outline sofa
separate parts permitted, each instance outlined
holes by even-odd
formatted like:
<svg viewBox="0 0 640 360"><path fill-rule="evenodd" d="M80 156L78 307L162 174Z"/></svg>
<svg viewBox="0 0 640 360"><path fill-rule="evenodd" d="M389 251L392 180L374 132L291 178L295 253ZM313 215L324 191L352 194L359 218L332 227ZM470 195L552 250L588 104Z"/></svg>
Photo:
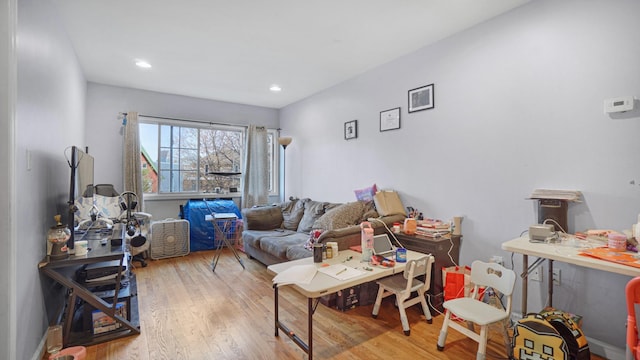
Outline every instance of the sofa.
<svg viewBox="0 0 640 360"><path fill-rule="evenodd" d="M372 201L357 201L346 203L335 203L316 201L307 199L291 199L285 202L272 205L248 208L242 209L244 228L242 235L244 251L250 259L255 259L266 265L278 263L312 256L312 250L305 246L310 238L311 230L320 230L321 234L317 239L318 243L337 242L339 251L361 243L361 235L360 222L373 218L377 219L370 221L375 234L385 233L386 227L391 228L394 222L403 222L406 216L402 214L389 215L380 217L374 206Z"/></svg>

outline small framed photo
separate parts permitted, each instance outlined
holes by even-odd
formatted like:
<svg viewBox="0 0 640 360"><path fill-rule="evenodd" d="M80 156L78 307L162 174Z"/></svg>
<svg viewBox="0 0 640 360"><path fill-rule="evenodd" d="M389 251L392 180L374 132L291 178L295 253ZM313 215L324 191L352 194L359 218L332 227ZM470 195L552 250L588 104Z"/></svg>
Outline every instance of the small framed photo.
<svg viewBox="0 0 640 360"><path fill-rule="evenodd" d="M384 131L396 129L400 129L400 107L380 112L380 132Z"/></svg>
<svg viewBox="0 0 640 360"><path fill-rule="evenodd" d="M347 140L353 139L357 138L357 120L353 120L344 123L344 139Z"/></svg>
<svg viewBox="0 0 640 360"><path fill-rule="evenodd" d="M408 105L409 107L408 112L410 113L423 110L430 109L434 108L434 84L431 84L414 89L408 91Z"/></svg>

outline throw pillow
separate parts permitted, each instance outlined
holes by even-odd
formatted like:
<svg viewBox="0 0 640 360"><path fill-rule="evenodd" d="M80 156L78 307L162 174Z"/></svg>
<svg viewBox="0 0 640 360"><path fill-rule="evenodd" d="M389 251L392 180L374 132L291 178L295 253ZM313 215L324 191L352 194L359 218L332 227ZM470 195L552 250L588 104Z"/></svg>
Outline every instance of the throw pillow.
<svg viewBox="0 0 640 360"><path fill-rule="evenodd" d="M296 231L302 218L304 214L304 203L297 199L281 204L282 210L282 214L284 219L282 227L288 230Z"/></svg>
<svg viewBox="0 0 640 360"><path fill-rule="evenodd" d="M314 222L313 228L319 229L330 230L339 229L354 225L356 225L360 220L364 211L366 204L365 202L358 201L354 202L343 204L328 211Z"/></svg>
<svg viewBox="0 0 640 360"><path fill-rule="evenodd" d="M353 190L356 196L356 199L360 201L372 201L376 192L377 192L377 187L375 183L371 186L366 188Z"/></svg>
<svg viewBox="0 0 640 360"><path fill-rule="evenodd" d="M308 199L304 199L300 201L302 201L304 205L304 214L301 219L297 229L297 232L307 233L311 230L314 223L319 217L323 215L326 203L324 202L315 201Z"/></svg>

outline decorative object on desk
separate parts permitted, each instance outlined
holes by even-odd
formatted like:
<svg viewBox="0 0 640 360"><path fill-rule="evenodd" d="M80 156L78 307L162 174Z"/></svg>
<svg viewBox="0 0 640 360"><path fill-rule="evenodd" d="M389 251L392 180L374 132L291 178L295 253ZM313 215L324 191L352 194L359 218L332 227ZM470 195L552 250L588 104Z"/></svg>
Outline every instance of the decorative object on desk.
<svg viewBox="0 0 640 360"><path fill-rule="evenodd" d="M282 146L283 150L283 179L282 177L283 183L283 188L282 201L287 198L286 197L286 149L292 142L292 137L279 137L278 139L278 143Z"/></svg>
<svg viewBox="0 0 640 360"><path fill-rule="evenodd" d="M406 218L404 222L403 232L408 235L412 235L416 233L417 225L417 220L414 218Z"/></svg>
<svg viewBox="0 0 640 360"><path fill-rule="evenodd" d="M47 238L48 242L52 245L50 257L53 260L67 259L69 253L68 251L67 242L71 236L71 232L67 225L63 225L61 222L61 215L55 215L54 218L56 225L51 227L48 231Z"/></svg>
<svg viewBox="0 0 640 360"><path fill-rule="evenodd" d="M462 217L460 216L456 216L454 217L453 218L453 225L452 234L455 235L461 235L461 227Z"/></svg>
<svg viewBox="0 0 640 360"><path fill-rule="evenodd" d="M309 234L309 238L305 244L304 245L305 248L309 250L313 250L315 245L318 244L318 240L322 233L324 231L320 229L312 229Z"/></svg>
<svg viewBox="0 0 640 360"><path fill-rule="evenodd" d="M353 139L357 138L357 120L353 120L344 123L344 139L347 140Z"/></svg>
<svg viewBox="0 0 640 360"><path fill-rule="evenodd" d="M62 325L53 325L48 327L47 332L47 337L46 341L47 347L47 352L50 354L56 354L62 349L63 345L63 332Z"/></svg>
<svg viewBox="0 0 640 360"><path fill-rule="evenodd" d="M79 241L75 241L75 256L82 256L87 254L88 252L88 244L87 240L83 240Z"/></svg>
<svg viewBox="0 0 640 360"><path fill-rule="evenodd" d="M612 232L608 236L608 246L610 250L615 251L625 251L627 243L627 238L625 234Z"/></svg>
<svg viewBox="0 0 640 360"><path fill-rule="evenodd" d="M389 130L398 129L400 128L400 107L391 109L380 112L380 132Z"/></svg>
<svg viewBox="0 0 640 360"><path fill-rule="evenodd" d="M373 254L373 244L374 230L369 222L364 221L360 224L361 230L361 236L362 262L369 262Z"/></svg>
<svg viewBox="0 0 640 360"><path fill-rule="evenodd" d="M430 109L434 108L434 84L430 84L428 85L413 89L408 91L408 112L410 113L418 111Z"/></svg>

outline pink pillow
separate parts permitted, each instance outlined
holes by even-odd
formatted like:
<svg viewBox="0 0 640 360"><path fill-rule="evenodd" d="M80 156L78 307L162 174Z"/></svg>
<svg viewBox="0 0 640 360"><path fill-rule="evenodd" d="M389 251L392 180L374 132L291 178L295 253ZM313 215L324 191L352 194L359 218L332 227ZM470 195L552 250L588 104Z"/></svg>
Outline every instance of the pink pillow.
<svg viewBox="0 0 640 360"><path fill-rule="evenodd" d="M360 201L372 201L377 191L377 188L375 183L370 187L360 189L353 190L356 196L356 199Z"/></svg>

